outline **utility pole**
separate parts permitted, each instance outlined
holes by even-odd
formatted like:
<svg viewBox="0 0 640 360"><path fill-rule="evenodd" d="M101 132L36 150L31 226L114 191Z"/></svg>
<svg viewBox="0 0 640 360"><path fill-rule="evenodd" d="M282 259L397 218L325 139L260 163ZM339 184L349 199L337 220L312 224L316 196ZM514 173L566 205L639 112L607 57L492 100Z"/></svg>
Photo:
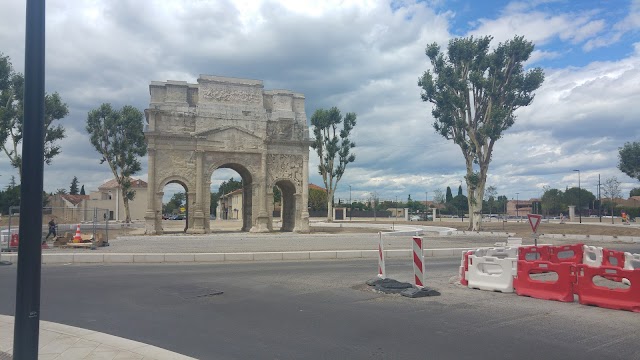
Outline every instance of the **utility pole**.
<svg viewBox="0 0 640 360"><path fill-rule="evenodd" d="M581 204L581 192L580 175L580 171L579 169L575 169L572 171L578 172L579 182L578 202L579 221L580 224L581 222L581 212L580 208Z"/></svg>
<svg viewBox="0 0 640 360"><path fill-rule="evenodd" d="M41 282L41 257L43 181L45 82L45 0L26 0L26 11L25 63L24 74L24 117L22 150L21 203L21 214L29 214L29 216L21 216L19 224L19 242L13 347L13 360L38 360Z"/></svg>
<svg viewBox="0 0 640 360"><path fill-rule="evenodd" d="M519 194L520 193L516 192L516 216L519 222L520 218L519 220L519 210L518 206L519 204L519 200L518 198Z"/></svg>
<svg viewBox="0 0 640 360"><path fill-rule="evenodd" d="M350 196L349 199L349 219L351 222L352 218L352 206L351 189L351 185L349 185L349 192Z"/></svg>
<svg viewBox="0 0 640 360"><path fill-rule="evenodd" d="M397 222L398 214L398 204L397 195L395 198L395 209L396 207L395 216Z"/></svg>

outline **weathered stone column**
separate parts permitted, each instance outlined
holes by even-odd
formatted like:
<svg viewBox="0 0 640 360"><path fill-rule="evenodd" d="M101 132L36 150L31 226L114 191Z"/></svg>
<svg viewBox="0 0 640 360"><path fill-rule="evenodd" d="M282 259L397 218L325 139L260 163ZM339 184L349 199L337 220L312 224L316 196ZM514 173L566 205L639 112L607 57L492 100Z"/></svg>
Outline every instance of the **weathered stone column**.
<svg viewBox="0 0 640 360"><path fill-rule="evenodd" d="M569 221L575 221L575 205L570 205L569 208Z"/></svg>
<svg viewBox="0 0 640 360"><path fill-rule="evenodd" d="M155 197L156 193L156 186L155 177L156 173L155 168L156 149L148 149L148 165L147 210L145 214L145 233L147 234L154 235L158 233L159 223L162 219L161 208L156 215Z"/></svg>
<svg viewBox="0 0 640 360"><path fill-rule="evenodd" d="M253 225L250 230L250 232L269 232L269 217L267 213L267 203L266 199L267 193L267 188L266 184L267 180L267 163L266 156L267 158L266 150L263 150L261 158L261 165L260 184L257 188L259 189L256 194L252 194L254 199L259 198L259 211L258 216L254 216Z"/></svg>
<svg viewBox="0 0 640 360"><path fill-rule="evenodd" d="M204 192L203 191L203 175L204 171L203 166L203 156L204 152L201 150L195 150L196 158L196 188L193 196L195 196L194 207L193 211L191 212L193 215L193 219L187 231L189 233L205 233L204 220L204 214L202 208Z"/></svg>
<svg viewBox="0 0 640 360"><path fill-rule="evenodd" d="M294 230L296 232L303 233L307 233L310 231L309 226L308 198L308 185L309 177L308 162L309 160L308 147L306 153L303 154L302 181L302 197L299 202L301 208L298 212L301 216L296 220L296 224Z"/></svg>

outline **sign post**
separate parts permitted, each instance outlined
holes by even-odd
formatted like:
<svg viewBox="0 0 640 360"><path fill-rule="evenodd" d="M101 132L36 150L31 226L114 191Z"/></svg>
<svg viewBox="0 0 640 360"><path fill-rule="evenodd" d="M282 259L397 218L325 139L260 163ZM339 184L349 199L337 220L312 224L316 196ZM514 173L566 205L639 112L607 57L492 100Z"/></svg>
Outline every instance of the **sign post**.
<svg viewBox="0 0 640 360"><path fill-rule="evenodd" d="M537 229L541 221L542 216L537 214L527 214L527 216L533 232L534 241L534 245L537 246L537 242L538 238Z"/></svg>

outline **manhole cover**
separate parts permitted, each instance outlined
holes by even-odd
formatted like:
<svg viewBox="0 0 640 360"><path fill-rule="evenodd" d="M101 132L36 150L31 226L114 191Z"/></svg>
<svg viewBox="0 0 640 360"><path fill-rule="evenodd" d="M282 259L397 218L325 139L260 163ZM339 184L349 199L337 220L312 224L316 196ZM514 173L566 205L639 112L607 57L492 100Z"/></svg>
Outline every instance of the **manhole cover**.
<svg viewBox="0 0 640 360"><path fill-rule="evenodd" d="M184 285L175 285L163 287L157 289L162 292L177 296L184 299L192 299L215 296L223 294L223 291L216 290L208 287L204 285L197 285L188 284Z"/></svg>

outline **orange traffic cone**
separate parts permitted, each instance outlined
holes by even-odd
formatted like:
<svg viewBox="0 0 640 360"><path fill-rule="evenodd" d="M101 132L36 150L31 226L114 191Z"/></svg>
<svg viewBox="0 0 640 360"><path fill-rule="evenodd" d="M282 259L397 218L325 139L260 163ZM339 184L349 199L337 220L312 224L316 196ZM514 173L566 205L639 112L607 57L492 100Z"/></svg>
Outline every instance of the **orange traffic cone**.
<svg viewBox="0 0 640 360"><path fill-rule="evenodd" d="M76 233L73 239L74 244L75 243L79 243L82 242L81 232L80 228L80 224L78 224L77 227Z"/></svg>

